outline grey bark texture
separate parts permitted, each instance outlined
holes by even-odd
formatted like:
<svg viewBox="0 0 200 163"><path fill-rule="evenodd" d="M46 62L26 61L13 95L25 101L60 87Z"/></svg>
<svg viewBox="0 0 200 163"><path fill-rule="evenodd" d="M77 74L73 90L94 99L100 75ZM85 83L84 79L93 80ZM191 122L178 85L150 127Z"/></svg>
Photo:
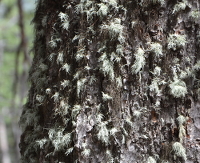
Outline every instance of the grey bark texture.
<svg viewBox="0 0 200 163"><path fill-rule="evenodd" d="M199 78L200 62L199 50L200 34L199 25L200 21L199 0L190 1L184 0L134 0L130 1L120 0L61 0L57 1L53 0L46 1L38 0L34 20L36 35L34 45L34 51L35 55L29 77L31 85L28 101L24 107L20 121L23 131L20 146L23 163L71 163L75 162L84 163L157 163L196 163L200 162L200 88Z"/></svg>
<svg viewBox="0 0 200 163"><path fill-rule="evenodd" d="M11 163L10 155L9 152L10 152L9 150L9 146L7 136L8 138L7 133L6 124L5 124L2 116L0 116L1 120L0 118L0 129L1 133L0 140L0 149L1 153L0 158L2 159L0 159L2 163Z"/></svg>

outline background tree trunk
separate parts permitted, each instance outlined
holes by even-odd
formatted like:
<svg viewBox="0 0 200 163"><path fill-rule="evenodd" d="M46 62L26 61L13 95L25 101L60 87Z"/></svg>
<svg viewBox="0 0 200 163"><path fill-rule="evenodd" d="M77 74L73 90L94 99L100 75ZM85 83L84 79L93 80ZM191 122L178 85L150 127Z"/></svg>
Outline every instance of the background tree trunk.
<svg viewBox="0 0 200 163"><path fill-rule="evenodd" d="M36 34L34 45L35 56L30 73L31 86L28 101L24 108L20 121L23 131L20 145L22 157L22 162L39 163L52 163L61 162L70 163L75 162L94 163L98 162L105 163L113 162L138 163L144 162L151 163L157 162L162 163L183 162L194 163L200 162L200 137L200 131L199 74L200 64L198 51L200 38L199 23L199 0L192 1L160 0L133 1L115 0L97 0L93 1L87 0L63 0L57 1L51 0L47 2L39 0L34 19Z"/></svg>
<svg viewBox="0 0 200 163"><path fill-rule="evenodd" d="M7 134L6 123L5 125L4 120L2 116L0 116L1 120L0 118L0 129L1 133L0 140L0 149L1 153L0 158L1 156L1 162L4 163L11 163L11 161L9 151L8 139L6 138L8 137Z"/></svg>

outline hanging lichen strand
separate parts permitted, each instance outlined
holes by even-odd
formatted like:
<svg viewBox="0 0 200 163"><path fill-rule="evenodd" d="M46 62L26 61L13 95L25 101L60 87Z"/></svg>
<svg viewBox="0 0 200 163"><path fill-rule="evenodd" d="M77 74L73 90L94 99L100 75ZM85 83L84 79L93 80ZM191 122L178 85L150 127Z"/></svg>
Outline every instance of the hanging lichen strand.
<svg viewBox="0 0 200 163"><path fill-rule="evenodd" d="M190 154L186 152L186 144L188 148L196 139L189 134L196 132L186 128L187 124L192 127L190 109L194 106L199 94L199 78L200 62L197 53L200 49L198 45L200 41L199 20L200 14L193 11L197 9L198 3L188 1L160 0L148 0L144 1L136 0L129 1L119 0L47 0L38 0L38 5L33 23L35 24L36 35L33 49L35 54L29 78L31 85L28 101L24 107L20 122L23 132L20 143L22 158L22 163L71 163L75 162L88 163L146 162L151 163L158 162L162 163L173 162L183 162L190 159L198 160L198 149L193 146Z"/></svg>

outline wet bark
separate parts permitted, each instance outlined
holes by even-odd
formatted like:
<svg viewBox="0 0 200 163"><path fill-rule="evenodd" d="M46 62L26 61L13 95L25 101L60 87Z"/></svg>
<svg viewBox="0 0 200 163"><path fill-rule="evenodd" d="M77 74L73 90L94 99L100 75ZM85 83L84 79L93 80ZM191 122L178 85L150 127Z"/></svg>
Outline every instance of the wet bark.
<svg viewBox="0 0 200 163"><path fill-rule="evenodd" d="M44 1L40 0L33 21L35 25L36 35L34 46L35 55L30 73L31 86L27 103L24 107L20 121L23 131L20 145L22 157L22 162L50 163L61 162L83 162L87 163L102 162L124 162L128 163L139 162L157 163L171 162L184 162L191 163L200 162L199 149L200 120L199 87L199 71L200 67L199 56L199 44L200 38L199 23L199 1L150 0L144 1L125 1L121 0L103 1L78 0Z"/></svg>

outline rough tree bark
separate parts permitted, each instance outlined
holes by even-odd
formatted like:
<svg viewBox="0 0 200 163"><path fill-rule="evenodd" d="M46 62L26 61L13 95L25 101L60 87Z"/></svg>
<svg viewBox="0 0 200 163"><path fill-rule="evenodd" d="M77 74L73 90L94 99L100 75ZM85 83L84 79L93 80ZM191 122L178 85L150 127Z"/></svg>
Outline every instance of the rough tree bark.
<svg viewBox="0 0 200 163"><path fill-rule="evenodd" d="M145 162L150 163L168 163L179 162L196 163L200 162L200 105L199 98L200 88L199 81L200 59L199 50L200 32L199 25L200 21L199 0L190 1L184 0L95 0L47 0L38 0L34 20L36 35L34 45L34 51L35 55L30 73L30 80L31 86L27 103L24 107L20 121L23 131L20 145L23 163L71 163L75 162L86 163L108 163L112 162L137 163Z"/></svg>

